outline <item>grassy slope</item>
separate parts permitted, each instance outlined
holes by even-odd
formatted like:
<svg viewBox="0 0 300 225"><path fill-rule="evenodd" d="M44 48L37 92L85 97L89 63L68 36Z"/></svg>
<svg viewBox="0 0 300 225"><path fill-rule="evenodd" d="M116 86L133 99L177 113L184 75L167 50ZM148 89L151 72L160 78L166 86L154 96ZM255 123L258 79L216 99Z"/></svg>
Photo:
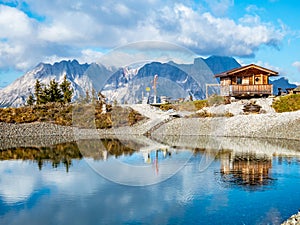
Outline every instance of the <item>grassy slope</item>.
<svg viewBox="0 0 300 225"><path fill-rule="evenodd" d="M272 105L276 112L287 112L300 110L300 94L290 94L292 95L288 95L277 98Z"/></svg>

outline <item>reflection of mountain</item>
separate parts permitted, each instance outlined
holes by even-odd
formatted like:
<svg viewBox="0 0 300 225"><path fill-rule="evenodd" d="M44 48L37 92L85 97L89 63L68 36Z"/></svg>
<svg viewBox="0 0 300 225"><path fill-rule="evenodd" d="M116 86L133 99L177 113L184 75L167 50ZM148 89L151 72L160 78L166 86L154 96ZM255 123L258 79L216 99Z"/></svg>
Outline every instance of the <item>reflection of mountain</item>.
<svg viewBox="0 0 300 225"><path fill-rule="evenodd" d="M121 141L117 139L101 139L97 140L81 140L77 141L77 145L81 151L84 157L96 159L94 160L105 160L111 156L116 157L116 158L122 155L131 155L140 148L142 147L142 145L138 143L137 143L133 140L123 140Z"/></svg>
<svg viewBox="0 0 300 225"><path fill-rule="evenodd" d="M230 137L221 137L199 136L188 136L184 135L172 136L167 136L159 137L156 135L151 137L160 142L170 146L177 146L184 147L190 149L196 149L196 148L205 150L205 153L209 152L213 155L216 156L220 150L226 150L238 153L246 153L253 152L260 155L267 155L268 157L279 156L291 156L300 157L300 141L296 140L278 139L265 139L252 138ZM212 129L216 129L213 126Z"/></svg>

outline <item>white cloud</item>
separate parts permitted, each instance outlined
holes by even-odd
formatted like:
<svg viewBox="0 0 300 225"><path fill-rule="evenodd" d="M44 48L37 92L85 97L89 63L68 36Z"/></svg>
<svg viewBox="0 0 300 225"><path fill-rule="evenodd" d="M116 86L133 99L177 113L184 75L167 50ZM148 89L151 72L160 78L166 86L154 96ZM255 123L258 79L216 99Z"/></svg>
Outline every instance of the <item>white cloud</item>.
<svg viewBox="0 0 300 225"><path fill-rule="evenodd" d="M249 5L246 7L246 11L249 13L251 13L262 12L266 10L263 8L261 8L256 5L251 4L253 5Z"/></svg>
<svg viewBox="0 0 300 225"><path fill-rule="evenodd" d="M33 25L29 18L22 12L15 8L10 7L6 6L0 5L0 24L1 30L0 37L3 38L9 38L18 39L23 38L32 34L33 26Z"/></svg>
<svg viewBox="0 0 300 225"><path fill-rule="evenodd" d="M224 14L234 4L233 0L221 0L207 1L213 13L200 11L201 6L193 7L184 3L171 1L167 2L152 0L140 2L126 0L121 3L115 1L89 0L83 1L79 0L75 2L70 0L62 1L57 0L49 1L41 1L27 0L31 11L45 18L41 21L31 18L20 10L16 8L0 5L0 68L13 67L24 70L28 69L45 59L64 58L75 58L90 61L96 61L101 54L91 49L101 48L110 49L133 42L149 40L154 41L165 41L184 46L201 55L210 55L215 54L235 56L252 56L261 45L277 46L284 36L282 30L269 23L263 23L258 16L245 16L238 21L225 17L220 18L213 15Z"/></svg>
<svg viewBox="0 0 300 225"><path fill-rule="evenodd" d="M234 0L206 0L207 4L208 4L212 11L215 15L220 16L225 15L228 10L228 9L234 5Z"/></svg>
<svg viewBox="0 0 300 225"><path fill-rule="evenodd" d="M300 61L295 61L292 65L294 68L295 66L300 73Z"/></svg>
<svg viewBox="0 0 300 225"><path fill-rule="evenodd" d="M272 65L268 62L258 61L254 64L256 64L263 67L267 68L280 73L282 76L282 72L283 74L284 72L280 67Z"/></svg>
<svg viewBox="0 0 300 225"><path fill-rule="evenodd" d="M103 55L104 54L97 51L90 49L85 49L81 51L81 55L82 54L79 60L82 63L90 63L100 61L100 60Z"/></svg>

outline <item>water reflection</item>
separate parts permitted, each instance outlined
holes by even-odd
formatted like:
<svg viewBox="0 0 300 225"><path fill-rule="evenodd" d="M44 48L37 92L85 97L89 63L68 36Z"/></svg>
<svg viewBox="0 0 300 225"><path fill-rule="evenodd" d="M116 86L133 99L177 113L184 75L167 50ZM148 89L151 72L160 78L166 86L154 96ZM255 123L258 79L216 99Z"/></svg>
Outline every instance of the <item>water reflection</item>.
<svg viewBox="0 0 300 225"><path fill-rule="evenodd" d="M258 155L254 153L235 154L234 152L221 152L220 155L220 169L221 181L228 185L236 185L241 186L250 190L255 190L261 186L266 185L270 185L273 180L270 171L272 167L272 158L266 155Z"/></svg>
<svg viewBox="0 0 300 225"><path fill-rule="evenodd" d="M147 140L143 137L137 138L122 137L118 139L111 138L99 140L83 140L78 143L69 143L54 145L50 147L8 148L1 152L0 171L0 224L42 224L71 224L175 224L253 224L278 224L295 212L299 207L300 185L299 165L300 153L297 149L297 142L292 145L270 140L220 139L211 140L203 138L171 138L172 142ZM169 179L156 185L140 187L134 187L121 185L106 180L94 173L87 164L87 160L97 165L107 165L116 160L124 164L129 164L140 170L140 166L149 167L153 177L157 177L164 172L164 165L182 158L186 159L191 155L186 165ZM212 164L205 170L199 170L199 164L205 159ZM71 163L67 174L63 160L70 159ZM41 171L37 170L38 158L43 162ZM54 170L51 164L55 161L60 163ZM117 169L110 172L123 175ZM84 152L79 151L79 146L85 148ZM264 191L255 191L265 187ZM143 180L142 176L135 178ZM272 222L275 218L277 222Z"/></svg>
<svg viewBox="0 0 300 225"><path fill-rule="evenodd" d="M18 160L31 161L37 163L39 169L41 170L44 164L50 162L53 168L57 168L61 164L65 166L67 173L69 170L69 168L72 164L72 160L79 160L83 158L83 155L79 149L76 142L71 142L67 143L62 143L44 147L17 147L5 149L0 151L0 160ZM83 140L79 142L84 148L85 157L89 157L95 160L105 160L110 157L118 157L122 155L131 155L142 146L132 141L122 142L117 139L101 139L99 140ZM95 149L95 146L100 142L105 149Z"/></svg>
<svg viewBox="0 0 300 225"><path fill-rule="evenodd" d="M45 163L51 162L53 168L57 168L61 164L65 166L67 173L72 165L72 160L80 160L84 157L95 161L89 161L94 168L98 168L100 164L94 162L101 161L106 161L111 158L116 159L120 159L123 163L134 165L152 165L152 171L154 170L156 175L165 170L169 174L163 174L163 176L168 177L175 173L179 167L172 169L169 162L185 163L189 158L192 153L201 155L201 160L199 164L199 171L201 172L205 163L205 168L215 160L220 161L220 170L216 172L216 176L220 176L220 181L229 186L232 185L242 186L250 190L254 190L260 186L269 185L274 181L270 172L272 168L272 162L274 155L280 164L284 160L291 164L294 155L300 157L300 153L298 150L299 142L285 141L262 139L228 138L192 137L180 137L179 141L173 136L164 139L159 142L155 140L144 137L124 137L120 139L109 138L94 140L82 140L75 142L58 144L45 147L20 147L10 148L0 151L0 160L29 160L35 162L41 171ZM113 168L110 172L109 176L117 176L110 174L113 173L125 177L137 173L138 175L134 179L139 179L143 176L149 178L154 174L148 171L141 171L145 168L138 168L137 172L122 166L118 168ZM164 169L166 159L171 159L168 161L170 168ZM100 165L102 169L106 165L112 166L108 163ZM179 162L178 158L185 158ZM190 154L185 154L187 149ZM112 167L117 167L115 163Z"/></svg>
<svg viewBox="0 0 300 225"><path fill-rule="evenodd" d="M38 164L38 168L41 170L44 164L51 161L53 168L57 168L60 164L64 165L67 172L72 163L72 159L81 159L82 155L77 147L76 143L62 143L64 144L59 144L51 146L43 147L22 147L12 148L0 151L0 160L26 160L35 162Z"/></svg>

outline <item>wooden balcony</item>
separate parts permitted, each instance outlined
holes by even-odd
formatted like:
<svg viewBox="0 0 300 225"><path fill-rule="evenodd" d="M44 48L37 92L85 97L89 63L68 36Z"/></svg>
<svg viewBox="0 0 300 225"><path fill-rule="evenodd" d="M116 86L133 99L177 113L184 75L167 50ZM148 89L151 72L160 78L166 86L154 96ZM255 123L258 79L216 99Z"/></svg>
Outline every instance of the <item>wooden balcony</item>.
<svg viewBox="0 0 300 225"><path fill-rule="evenodd" d="M267 84L263 84L259 85L226 85L222 86L221 84L221 95L224 96L268 96L273 94L273 85Z"/></svg>

